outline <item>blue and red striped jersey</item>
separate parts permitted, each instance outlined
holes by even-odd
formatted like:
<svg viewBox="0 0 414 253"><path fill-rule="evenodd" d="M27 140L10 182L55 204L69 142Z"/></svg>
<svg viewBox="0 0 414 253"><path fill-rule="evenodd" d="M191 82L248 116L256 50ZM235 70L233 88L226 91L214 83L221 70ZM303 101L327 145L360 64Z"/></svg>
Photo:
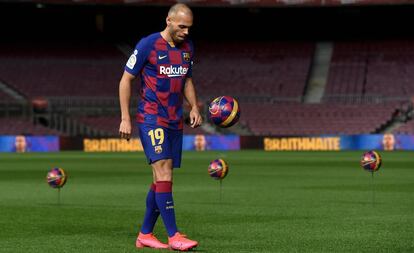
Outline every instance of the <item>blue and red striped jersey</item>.
<svg viewBox="0 0 414 253"><path fill-rule="evenodd" d="M136 46L125 67L125 71L135 76L141 75L141 84L139 92L140 96L136 118L138 123L143 123L175 129L183 129L183 94L186 78L192 77L192 69L193 47L191 41L187 40L180 44L173 47L162 37L160 33L154 33L140 40Z"/></svg>

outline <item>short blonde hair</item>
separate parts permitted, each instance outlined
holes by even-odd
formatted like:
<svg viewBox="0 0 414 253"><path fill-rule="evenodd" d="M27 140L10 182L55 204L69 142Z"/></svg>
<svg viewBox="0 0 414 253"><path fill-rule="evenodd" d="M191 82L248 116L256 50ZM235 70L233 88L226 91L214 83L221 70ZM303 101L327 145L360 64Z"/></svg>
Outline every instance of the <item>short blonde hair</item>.
<svg viewBox="0 0 414 253"><path fill-rule="evenodd" d="M193 15L191 9L185 4L181 3L177 3L170 7L169 11L168 12L168 16L170 17L175 16L178 12L182 12L184 13L192 16Z"/></svg>

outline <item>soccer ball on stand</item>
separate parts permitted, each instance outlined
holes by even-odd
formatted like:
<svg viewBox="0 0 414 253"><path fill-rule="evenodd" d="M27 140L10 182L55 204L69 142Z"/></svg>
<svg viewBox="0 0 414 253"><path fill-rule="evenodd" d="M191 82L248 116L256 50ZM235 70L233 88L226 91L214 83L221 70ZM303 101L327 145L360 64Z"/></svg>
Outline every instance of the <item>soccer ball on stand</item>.
<svg viewBox="0 0 414 253"><path fill-rule="evenodd" d="M363 169L368 170L366 171L373 172L378 171L381 166L382 162L381 156L375 151L369 151L367 152L366 152L362 155L360 163Z"/></svg>
<svg viewBox="0 0 414 253"><path fill-rule="evenodd" d="M240 117L240 108L237 100L232 97L228 96L221 96L214 99L209 105L209 110L208 115L211 121L216 125L220 127L227 128L232 126L237 123Z"/></svg>
<svg viewBox="0 0 414 253"><path fill-rule="evenodd" d="M67 175L63 169L59 168L54 168L50 170L49 170L46 177L47 181L48 184L53 188L60 188L64 186L67 180Z"/></svg>
<svg viewBox="0 0 414 253"><path fill-rule="evenodd" d="M228 175L229 168L227 164L224 160L220 159L217 159L212 161L208 167L208 172L209 174L213 179L220 180L226 177L227 173Z"/></svg>

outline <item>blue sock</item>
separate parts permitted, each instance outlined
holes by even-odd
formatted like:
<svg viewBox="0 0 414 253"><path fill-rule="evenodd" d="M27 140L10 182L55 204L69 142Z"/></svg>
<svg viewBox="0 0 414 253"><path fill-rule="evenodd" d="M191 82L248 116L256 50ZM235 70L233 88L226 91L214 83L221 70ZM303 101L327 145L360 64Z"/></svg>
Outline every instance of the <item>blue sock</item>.
<svg viewBox="0 0 414 253"><path fill-rule="evenodd" d="M141 229L141 233L146 234L151 233L153 230L155 224L160 213L157 206L155 198L155 184L153 183L147 195L146 202L146 211Z"/></svg>
<svg viewBox="0 0 414 253"><path fill-rule="evenodd" d="M168 234L169 238L170 237L174 236L177 231L177 227L176 223L172 193L172 182L168 181L157 181L156 186L155 199Z"/></svg>

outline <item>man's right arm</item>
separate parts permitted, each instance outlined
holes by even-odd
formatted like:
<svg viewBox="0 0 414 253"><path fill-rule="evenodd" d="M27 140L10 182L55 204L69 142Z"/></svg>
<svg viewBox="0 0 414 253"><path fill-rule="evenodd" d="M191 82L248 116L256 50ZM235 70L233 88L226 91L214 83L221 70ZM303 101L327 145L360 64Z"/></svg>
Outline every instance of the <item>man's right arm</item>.
<svg viewBox="0 0 414 253"><path fill-rule="evenodd" d="M124 72L119 85L119 95L121 111L121 122L120 126L119 131L121 138L125 138L125 139L129 140L131 136L131 119L129 110L129 106L131 94L131 89L132 83L135 78L136 77L126 71L124 71Z"/></svg>
<svg viewBox="0 0 414 253"><path fill-rule="evenodd" d="M119 88L119 92L121 112L121 122L119 131L121 138L130 139L131 135L131 121L129 111L129 104L130 100L132 83L136 76L138 76L147 61L147 58L149 54L151 45L147 39L141 39L138 43L129 58L124 69L124 72L120 82Z"/></svg>

